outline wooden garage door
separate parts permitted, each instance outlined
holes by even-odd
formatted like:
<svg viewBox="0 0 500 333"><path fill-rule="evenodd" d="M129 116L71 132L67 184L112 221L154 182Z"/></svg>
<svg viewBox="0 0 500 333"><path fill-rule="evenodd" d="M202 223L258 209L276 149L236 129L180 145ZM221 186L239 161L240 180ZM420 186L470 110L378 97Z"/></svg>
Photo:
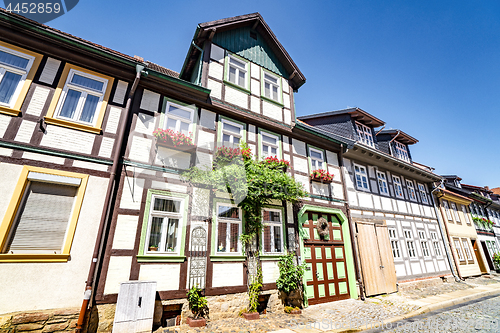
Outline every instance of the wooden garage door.
<svg viewBox="0 0 500 333"><path fill-rule="evenodd" d="M349 291L346 262L345 257L344 241L340 223L335 214L323 214L309 213L309 220L303 226L306 233L304 237L304 244L306 269L304 275L306 282L305 290L309 305L350 298ZM322 217L325 218L329 225L329 235L324 237L320 237L315 229L317 220Z"/></svg>
<svg viewBox="0 0 500 333"><path fill-rule="evenodd" d="M395 292L397 280L395 269L394 261L388 234L387 227L383 225L378 225L358 222L357 225L358 234L357 238L362 269L363 280L366 294L368 296Z"/></svg>

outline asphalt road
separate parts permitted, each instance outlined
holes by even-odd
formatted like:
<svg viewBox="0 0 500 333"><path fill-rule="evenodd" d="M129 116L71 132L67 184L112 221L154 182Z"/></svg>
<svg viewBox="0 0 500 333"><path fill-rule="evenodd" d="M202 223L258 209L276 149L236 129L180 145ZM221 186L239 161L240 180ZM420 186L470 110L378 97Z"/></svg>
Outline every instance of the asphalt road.
<svg viewBox="0 0 500 333"><path fill-rule="evenodd" d="M490 296L437 311L430 312L426 314L390 324L388 324L382 329L374 329L363 331L367 333L384 332L437 332L441 333L450 332L456 333L467 332L489 333L500 332L500 296Z"/></svg>

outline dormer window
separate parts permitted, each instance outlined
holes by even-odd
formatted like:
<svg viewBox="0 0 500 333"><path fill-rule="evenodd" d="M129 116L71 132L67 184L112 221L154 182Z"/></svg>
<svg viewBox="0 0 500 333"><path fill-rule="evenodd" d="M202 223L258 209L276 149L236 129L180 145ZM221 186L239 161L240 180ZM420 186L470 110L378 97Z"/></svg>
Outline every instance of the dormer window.
<svg viewBox="0 0 500 333"><path fill-rule="evenodd" d="M374 142L372 134L371 128L368 127L360 123L356 122L356 127L359 139L359 141L366 145L373 147L374 147Z"/></svg>
<svg viewBox="0 0 500 333"><path fill-rule="evenodd" d="M396 157L407 162L410 162L410 160L407 149L406 145L403 144L399 142L396 141L394 142L395 146L395 157Z"/></svg>

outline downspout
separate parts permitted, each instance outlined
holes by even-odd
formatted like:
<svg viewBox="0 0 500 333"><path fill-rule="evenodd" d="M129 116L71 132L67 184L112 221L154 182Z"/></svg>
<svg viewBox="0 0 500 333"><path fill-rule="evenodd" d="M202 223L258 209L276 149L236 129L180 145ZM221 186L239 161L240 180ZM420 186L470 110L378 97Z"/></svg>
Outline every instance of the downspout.
<svg viewBox="0 0 500 333"><path fill-rule="evenodd" d="M339 157L340 174L343 185L343 192L346 202L345 206L347 215L351 241L352 245L354 260L353 260L355 268L357 281L360 288L360 296L361 300L365 300L365 294L363 282L360 268L358 246L356 239L355 230L356 230L351 217L350 210L348 202L348 193L345 184L343 156L344 149L344 145L340 144L341 147Z"/></svg>
<svg viewBox="0 0 500 333"><path fill-rule="evenodd" d="M442 221L440 211L437 209L441 207L439 200L435 201L434 199L435 191L439 189L442 185L444 181L442 178L440 184L431 191L430 197L433 202L433 206L438 220L438 225L442 239L443 239L444 241L445 237L442 225L446 226L445 227L449 246L448 248L444 243L444 247L450 268L453 276L456 282L460 282L463 279L458 268L456 264L452 265L451 256L449 252L449 247L451 247L452 241L449 233L448 228L446 223ZM453 267L455 267L458 275L458 278L455 273ZM435 196L438 200L440 197Z"/></svg>
<svg viewBox="0 0 500 333"><path fill-rule="evenodd" d="M134 95L145 66L138 64L136 66L136 75L133 84L129 93L124 113L124 117L119 126L117 138L118 146L115 152L109 178L108 186L105 198L95 246L91 264L86 284L86 288L81 308L76 327L76 332L80 333L81 331L89 301L94 298L93 291L95 291L95 276L97 271L97 267L102 263L102 258L104 254L104 239L108 230L111 213L112 209L111 205L112 201L111 199L114 195L114 190L117 178L117 171L120 164L121 152L125 143L124 136L127 120L129 116L131 106Z"/></svg>
<svg viewBox="0 0 500 333"><path fill-rule="evenodd" d="M394 138L393 138L389 141L389 145L391 156L396 156L393 153L392 146L392 142L400 135L401 131L399 129L398 132Z"/></svg>
<svg viewBox="0 0 500 333"><path fill-rule="evenodd" d="M376 136L383 130L384 130L386 126L384 123L383 127L374 135Z"/></svg>

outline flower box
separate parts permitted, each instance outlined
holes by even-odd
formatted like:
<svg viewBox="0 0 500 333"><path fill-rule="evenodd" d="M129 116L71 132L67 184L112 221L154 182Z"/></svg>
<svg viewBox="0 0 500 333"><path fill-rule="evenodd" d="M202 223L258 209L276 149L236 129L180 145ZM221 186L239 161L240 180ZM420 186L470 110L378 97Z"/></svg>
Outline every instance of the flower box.
<svg viewBox="0 0 500 333"><path fill-rule="evenodd" d="M193 151L196 147L194 144L190 135L189 136L182 133L173 131L169 129L165 130L158 128L152 133L156 138L156 145L178 150L187 151Z"/></svg>
<svg viewBox="0 0 500 333"><path fill-rule="evenodd" d="M187 324L191 327L202 327L206 326L206 319L204 318L200 318L196 319L189 317L187 319Z"/></svg>
<svg viewBox="0 0 500 333"><path fill-rule="evenodd" d="M234 163L243 163L244 160L251 158L251 152L249 148L234 148L222 146L218 148L215 154L214 161L214 167L222 167L229 164Z"/></svg>
<svg viewBox="0 0 500 333"><path fill-rule="evenodd" d="M316 181L318 181L324 183L331 183L333 180L334 175L329 173L328 171L321 169L317 170L314 170L310 175L311 180Z"/></svg>
<svg viewBox="0 0 500 333"><path fill-rule="evenodd" d="M260 314L258 312L246 313L246 312L242 314L245 319L248 320L256 320L260 318Z"/></svg>
<svg viewBox="0 0 500 333"><path fill-rule="evenodd" d="M286 172L289 166L290 166L290 162L286 160L282 159L278 159L275 155L274 157L267 157L260 163L267 165L269 168L274 169L280 170L284 172Z"/></svg>

